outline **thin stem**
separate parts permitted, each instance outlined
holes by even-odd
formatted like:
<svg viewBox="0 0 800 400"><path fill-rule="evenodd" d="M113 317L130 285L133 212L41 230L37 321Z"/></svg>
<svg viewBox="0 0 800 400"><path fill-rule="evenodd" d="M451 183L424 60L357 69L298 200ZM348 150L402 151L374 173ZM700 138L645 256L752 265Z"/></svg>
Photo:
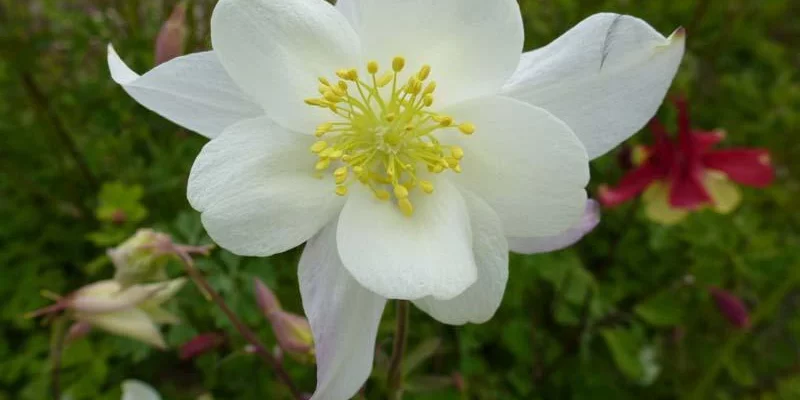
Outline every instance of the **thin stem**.
<svg viewBox="0 0 800 400"><path fill-rule="evenodd" d="M731 336L723 346L711 367L707 369L705 374L699 381L687 398L699 400L707 398L706 394L713 384L725 363L737 350L739 347L749 335L750 330L742 330ZM784 299L800 280L800 274L790 269L790 276L785 279L782 283L754 312L751 326L754 327L765 318L774 312Z"/></svg>
<svg viewBox="0 0 800 400"><path fill-rule="evenodd" d="M203 293L209 296L211 300L219 307L243 338L254 348L256 353L270 368L274 370L278 377L282 382L290 391L295 399L300 400L304 398L282 365L267 349L261 342L255 333L246 326L230 308L221 296L208 282L196 267L190 255L185 251L178 250L178 254L183 262L184 269Z"/></svg>
<svg viewBox="0 0 800 400"><path fill-rule="evenodd" d="M407 345L408 328L409 320L409 302L406 300L397 300L397 309L395 333L393 340L393 348L387 378L388 398L391 400L398 400L402 399L403 393L403 377L402 364Z"/></svg>
<svg viewBox="0 0 800 400"><path fill-rule="evenodd" d="M50 355L51 361L51 387L52 395L54 400L61 400L61 381L60 377L63 351L67 334L66 323L67 321L63 318L57 318L52 325L52 331Z"/></svg>

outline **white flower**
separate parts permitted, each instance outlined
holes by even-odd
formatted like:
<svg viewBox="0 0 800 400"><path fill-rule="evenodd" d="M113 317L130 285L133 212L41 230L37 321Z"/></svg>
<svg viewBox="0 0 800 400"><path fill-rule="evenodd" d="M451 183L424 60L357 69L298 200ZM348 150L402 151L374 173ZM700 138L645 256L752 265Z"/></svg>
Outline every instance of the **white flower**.
<svg viewBox="0 0 800 400"><path fill-rule="evenodd" d="M177 324L180 320L160 306L173 297L186 283L186 278L178 278L170 281L141 285L135 285L124 289L117 281L111 280L100 281L86 286L64 298L64 308L70 310L75 320L118 335L135 339L161 349L166 348L166 344L158 328L158 324Z"/></svg>
<svg viewBox="0 0 800 400"><path fill-rule="evenodd" d="M550 250L577 240L596 220L596 207L587 204L588 159L600 156L641 128L655 114L679 65L685 44L682 30L666 39L640 19L612 14L593 15L547 47L520 55L524 39L521 15L515 0L340 0L335 8L321 0L221 0L214 11L211 28L214 51L179 58L138 77L110 50L109 61L113 77L141 104L184 126L211 138L192 168L187 195L214 241L240 255L269 256L308 241L298 270L304 306L315 336L318 371L316 399L347 399L355 393L370 373L378 323L387 298L408 299L438 320L453 324L488 321L500 303L508 277L508 239L522 252ZM586 208L591 214L580 222Z"/></svg>
<svg viewBox="0 0 800 400"><path fill-rule="evenodd" d="M122 396L121 400L161 400L161 397L156 390L146 383L136 380L126 380L122 385Z"/></svg>

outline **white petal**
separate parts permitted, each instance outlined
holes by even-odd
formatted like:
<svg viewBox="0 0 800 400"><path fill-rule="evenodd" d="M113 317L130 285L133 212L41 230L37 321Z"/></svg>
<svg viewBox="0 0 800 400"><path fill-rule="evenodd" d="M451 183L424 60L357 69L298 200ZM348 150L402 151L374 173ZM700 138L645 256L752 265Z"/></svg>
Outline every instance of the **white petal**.
<svg viewBox="0 0 800 400"><path fill-rule="evenodd" d="M642 20L629 16L605 13L591 16L546 47L524 54L517 71L503 89L503 93L547 110L568 124L585 145L590 158L601 156L642 128L657 111L679 67L684 51L685 35L682 29L677 31L669 38L665 38Z"/></svg>
<svg viewBox="0 0 800 400"><path fill-rule="evenodd" d="M600 223L600 208L598 203L593 200L588 200L586 204L586 209L584 214L580 221L575 225L562 234L548 237L512 238L508 239L510 249L515 252L525 254L534 254L554 251L566 248L580 241L583 237L594 229Z"/></svg>
<svg viewBox="0 0 800 400"><path fill-rule="evenodd" d="M338 69L356 67L359 62L359 39L346 19L329 4L321 0L222 0L217 4L212 17L211 26L213 46L231 77L248 93L257 99L271 117L285 127L301 132L314 133L314 127L332 116L330 111L308 106L304 102L305 98L319 97L317 78L323 76L331 77Z"/></svg>
<svg viewBox="0 0 800 400"><path fill-rule="evenodd" d="M158 328L143 310L134 308L126 310L103 314L76 314L76 319L88 322L95 327L105 330L114 334L131 338L145 343L160 349L166 349L166 344Z"/></svg>
<svg viewBox="0 0 800 400"><path fill-rule="evenodd" d="M313 399L320 400L343 400L351 398L366 381L371 372L377 331L386 300L364 288L355 281L340 261L336 244L336 222L333 222L307 243L299 264L299 281L303 304L314 336L317 365L317 387Z"/></svg>
<svg viewBox="0 0 800 400"><path fill-rule="evenodd" d="M188 198L193 207L202 213L202 221L212 239L225 248L239 255L266 256L288 250L307 240L322 228L341 209L342 200L334 194L335 185L331 179L317 179L312 175L315 159L308 149L314 137L289 133L267 118L261 118L243 122L228 128L223 134L206 145L193 165L188 184Z"/></svg>
<svg viewBox="0 0 800 400"><path fill-rule="evenodd" d="M158 66L141 77L133 71L120 59L113 47L108 45L108 62L111 74L115 82L121 85L129 95L142 105L175 123L209 138L215 138L227 127L239 121L264 115L264 111L232 81L213 52L198 53L180 57Z"/></svg>
<svg viewBox="0 0 800 400"><path fill-rule="evenodd" d="M440 299L449 299L458 295L475 282L477 275L472 249L472 236L466 204L460 193L451 183L441 179L435 182L435 193L428 195L415 190L410 197L415 209L412 217L407 217L393 204L377 200L368 190L353 190L340 216L337 236L339 253L345 266L357 281L367 288L387 298L412 300L430 296Z"/></svg>
<svg viewBox="0 0 800 400"><path fill-rule="evenodd" d="M443 113L454 116L457 121L470 121L478 128L474 134L459 140L465 153L462 163L463 173L454 177L460 184L479 195L496 211L502 220L507 237L549 236L561 233L578 221L584 210L587 197L584 189L589 179L588 160L583 146L567 125L544 110L516 100L502 97L490 97L474 100L443 110Z"/></svg>
<svg viewBox="0 0 800 400"><path fill-rule="evenodd" d="M501 221L495 212L484 201L474 194L467 191L461 191L470 212L471 227L473 235L473 250L478 272L477 281L464 292L451 300L438 300L428 297L415 301L415 305L439 321L446 324L459 325L469 322L474 323L482 323L488 321L494 315L502 300L508 277L508 245L504 236Z"/></svg>
<svg viewBox="0 0 800 400"><path fill-rule="evenodd" d="M161 398L157 391L150 386L142 382L135 380L125 380L122 385L122 400L161 400Z"/></svg>
<svg viewBox="0 0 800 400"><path fill-rule="evenodd" d="M404 56L407 61L407 69L414 71L426 63L432 67L431 79L437 81L436 104L448 104L497 92L512 74L518 63L524 40L522 20L517 2L512 0L342 0L337 3L338 9L349 19L361 37L364 57L387 67L395 56Z"/></svg>

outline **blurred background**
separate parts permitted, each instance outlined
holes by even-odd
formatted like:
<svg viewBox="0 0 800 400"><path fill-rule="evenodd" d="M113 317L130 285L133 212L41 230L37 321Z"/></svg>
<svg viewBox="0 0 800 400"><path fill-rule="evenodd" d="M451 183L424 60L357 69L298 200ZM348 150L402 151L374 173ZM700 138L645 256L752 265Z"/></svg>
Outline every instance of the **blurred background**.
<svg viewBox="0 0 800 400"><path fill-rule="evenodd" d="M769 148L778 175L774 184L765 190L743 189L743 204L729 216L700 211L672 227L648 222L638 201L603 211L603 223L575 248L545 255L512 257L511 276L503 305L490 323L455 328L442 325L413 309L405 397L415 399L800 399L800 181L800 8L795 1L711 0L636 1L626 0L521 0L527 33L526 50L544 45L592 13L607 11L639 16L667 35L680 25L688 30L688 50L672 92L687 96L695 128L724 128L729 135L721 145ZM156 42L178 0L0 0L0 327L0 399L36 400L49 398L51 327L22 315L51 302L40 295L41 290L64 293L114 274L104 249L116 245L144 226L170 233L179 243L210 243L185 196L187 174L205 139L178 127L139 106L111 81L106 65L106 46L112 42L127 63L141 74L169 56L210 49L209 20L215 0L184 1L166 28L172 44ZM160 351L129 340L96 332L64 349L61 384L69 399L120 399L119 383L131 377L150 383L167 399L194 399L212 393L215 399L289 399L270 371L246 351L225 317L193 287L186 287L169 306L184 322L163 332L172 350ZM253 298L252 278L260 277L278 294L286 310L301 313L296 274L299 250L265 259L243 258L219 249L198 264L229 304L271 347L277 341ZM380 398L394 322L394 308L388 306L380 333L375 379L369 382L361 397ZM592 163L592 195L600 183L616 184L627 168L624 147ZM176 349L200 333L220 332L220 343L202 355L182 360ZM305 391L313 390L314 365L287 356L284 366ZM674 133L674 109L665 105L660 114ZM650 143L649 132L642 132L629 143ZM734 312L738 303L747 313ZM170 265L174 277L181 268Z"/></svg>

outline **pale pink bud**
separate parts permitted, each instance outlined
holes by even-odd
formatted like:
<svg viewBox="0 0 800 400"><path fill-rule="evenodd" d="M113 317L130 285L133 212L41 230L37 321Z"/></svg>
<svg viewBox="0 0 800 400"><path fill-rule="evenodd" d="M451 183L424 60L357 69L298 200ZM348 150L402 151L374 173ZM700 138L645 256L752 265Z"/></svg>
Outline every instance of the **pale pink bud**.
<svg viewBox="0 0 800 400"><path fill-rule="evenodd" d="M79 321L72 324L69 329L65 338L65 343L70 343L78 340L83 338L89 334L92 330L92 326L87 322L83 321Z"/></svg>
<svg viewBox="0 0 800 400"><path fill-rule="evenodd" d="M281 310L281 306L279 301L272 291L260 279L256 278L254 280L254 289L257 303L264 316L269 317L273 313Z"/></svg>
<svg viewBox="0 0 800 400"><path fill-rule="evenodd" d="M186 22L186 5L182 2L175 6L169 18L162 27L156 40L155 47L155 63L158 65L180 56L184 54L184 41L187 33Z"/></svg>
<svg viewBox="0 0 800 400"><path fill-rule="evenodd" d="M313 337L310 326L306 318L301 316L283 311L278 311L269 315L269 320L271 324L279 345L283 350L290 354L299 355L309 355L313 354Z"/></svg>
<svg viewBox="0 0 800 400"><path fill-rule="evenodd" d="M741 299L730 293L719 288L711 287L710 292L720 313L733 325L738 328L745 329L750 327L750 318L748 309Z"/></svg>
<svg viewBox="0 0 800 400"><path fill-rule="evenodd" d="M196 336L181 346L179 351L180 359L185 360L190 359L209 352L222 345L225 341L224 336L218 333L211 332L213 333L207 333Z"/></svg>

